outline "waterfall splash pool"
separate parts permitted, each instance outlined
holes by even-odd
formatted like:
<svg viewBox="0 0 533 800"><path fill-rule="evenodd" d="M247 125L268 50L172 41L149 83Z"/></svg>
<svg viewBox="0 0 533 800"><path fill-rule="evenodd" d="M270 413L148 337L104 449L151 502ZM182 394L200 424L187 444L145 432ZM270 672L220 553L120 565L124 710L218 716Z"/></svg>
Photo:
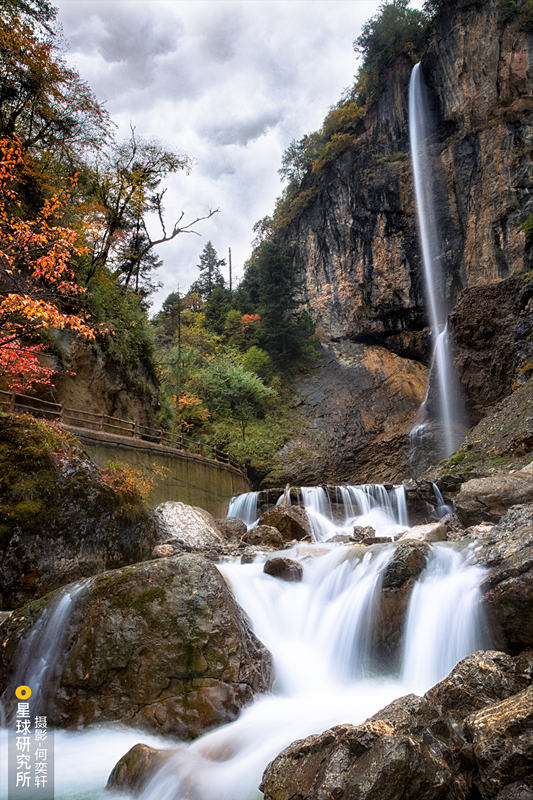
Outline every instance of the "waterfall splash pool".
<svg viewBox="0 0 533 800"><path fill-rule="evenodd" d="M136 742L175 750L175 754L140 795L146 800L251 800L262 796L258 789L265 766L289 743L340 723L360 723L397 698L414 691L420 695L445 676L459 660L487 644L479 611L480 584L485 571L471 562L469 551L450 543L432 544L430 557L411 594L404 625L403 648L397 666L385 668L379 660L375 645L376 624L384 573L398 546L394 543L362 546L319 542L299 544L282 553L304 565L302 583L286 583L263 572L264 558L245 565L234 559L218 566L250 620L254 631L272 653L275 670L273 693L257 697L235 721L213 730L189 744L117 726L95 726L82 731L55 731L55 800L92 800L116 797L103 789L108 776L118 759ZM368 501L365 514L372 513L378 536L391 529L406 512L400 492L392 489L386 498L380 489L349 488L343 494L344 519L333 520L331 512L320 506L321 492L309 493L305 505L314 505L331 530L343 531L346 522ZM4 731L0 741L4 760L7 737Z"/></svg>

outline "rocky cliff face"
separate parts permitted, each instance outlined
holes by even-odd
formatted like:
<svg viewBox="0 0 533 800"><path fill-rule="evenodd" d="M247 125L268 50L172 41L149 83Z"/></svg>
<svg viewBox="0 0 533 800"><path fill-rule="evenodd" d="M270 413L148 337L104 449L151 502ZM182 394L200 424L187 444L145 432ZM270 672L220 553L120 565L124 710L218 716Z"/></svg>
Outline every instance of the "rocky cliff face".
<svg viewBox="0 0 533 800"><path fill-rule="evenodd" d="M521 306L515 310L509 275L532 269L533 240L523 225L533 212L533 169L531 159L533 144L533 35L521 29L518 21L502 22L498 1L491 0L474 8L462 9L454 2L436 18L422 67L434 107L436 124L433 150L434 184L441 224L445 286L449 307L454 307L462 291L478 287L478 295L468 295L477 304L490 283L487 306L498 309L499 282L503 281L504 309L498 313L510 347L505 365L476 374L476 354L470 358L468 337L463 335L458 360L472 422L478 422L490 405L505 396L522 377L529 358L524 342L530 338L531 295L516 287ZM361 122L352 147L322 171L317 196L292 224L287 236L301 285L301 299L317 325L317 332L327 347L343 347L346 339L372 348L377 344L405 358L428 364L431 350L422 283L408 137L408 85L412 63L403 57L392 68L383 95ZM361 443L352 450L351 479L367 479L369 470L382 475L380 445L373 454L366 441L363 461L356 455ZM377 399L370 390L353 411L359 421L351 423L355 429L374 407ZM522 314L529 333L507 331L503 317L508 311L514 318ZM469 327L467 299L453 322L458 333ZM330 479L344 479L346 471L342 465ZM342 431L335 445L342 450L347 446ZM489 373L492 384L488 394L485 378ZM500 341L498 351L508 348ZM296 397L302 395L297 382Z"/></svg>

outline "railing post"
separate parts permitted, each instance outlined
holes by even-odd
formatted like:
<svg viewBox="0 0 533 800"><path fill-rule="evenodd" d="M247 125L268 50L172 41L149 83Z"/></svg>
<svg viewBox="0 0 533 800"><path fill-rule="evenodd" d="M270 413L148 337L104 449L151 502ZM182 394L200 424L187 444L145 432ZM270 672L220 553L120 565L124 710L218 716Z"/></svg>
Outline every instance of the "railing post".
<svg viewBox="0 0 533 800"><path fill-rule="evenodd" d="M99 431L104 432L104 414L101 414L100 417Z"/></svg>
<svg viewBox="0 0 533 800"><path fill-rule="evenodd" d="M137 438L137 424L135 421L132 426L132 438Z"/></svg>
<svg viewBox="0 0 533 800"><path fill-rule="evenodd" d="M183 433L180 433L179 438L179 447L182 451L184 448L184 440Z"/></svg>
<svg viewBox="0 0 533 800"><path fill-rule="evenodd" d="M10 399L10 405L9 407L10 413L14 413L15 409L15 393L14 390L11 394Z"/></svg>
<svg viewBox="0 0 533 800"><path fill-rule="evenodd" d="M201 456L203 456L203 445L200 441L198 444L198 454Z"/></svg>
<svg viewBox="0 0 533 800"><path fill-rule="evenodd" d="M213 445L212 448L212 452L214 460L217 460L217 450L216 445Z"/></svg>
<svg viewBox="0 0 533 800"><path fill-rule="evenodd" d="M161 429L159 429L158 434L158 443L161 443L163 435L163 430Z"/></svg>
<svg viewBox="0 0 533 800"><path fill-rule="evenodd" d="M59 418L59 422L62 424L64 424L64 405L62 402L60 405Z"/></svg>

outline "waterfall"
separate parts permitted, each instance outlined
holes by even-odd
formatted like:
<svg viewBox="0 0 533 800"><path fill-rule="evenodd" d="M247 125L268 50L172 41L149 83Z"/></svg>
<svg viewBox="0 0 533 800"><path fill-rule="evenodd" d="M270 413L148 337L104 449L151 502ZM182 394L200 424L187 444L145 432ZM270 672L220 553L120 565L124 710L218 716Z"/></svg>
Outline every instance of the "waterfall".
<svg viewBox="0 0 533 800"><path fill-rule="evenodd" d="M219 567L251 620L255 632L272 652L276 676L274 694L257 698L235 721L203 736L190 745L179 747L175 756L154 777L141 795L144 800L260 800L258 788L265 765L290 743L337 724L362 722L389 702L413 690L422 693L449 671L457 661L483 643L478 628L477 599L484 570L469 564L462 552L447 544L434 546L428 566L418 581L409 608L402 670L400 674L378 674L373 661L373 638L376 604L381 590L381 577L396 547L392 544L370 548L344 547L305 559L303 583L284 583L263 573L261 564L224 564ZM313 547L299 545L292 556L300 558Z"/></svg>
<svg viewBox="0 0 533 800"><path fill-rule="evenodd" d="M432 483L433 490L436 501L436 514L439 519L452 512L453 508L448 503L447 505L440 490L436 483Z"/></svg>
<svg viewBox="0 0 533 800"><path fill-rule="evenodd" d="M484 568L466 565L462 553L447 545L435 545L426 568L415 585L409 603L406 626L402 674L403 681L415 692L421 693L445 677L459 660L478 649L491 646L484 629L484 622L480 610L480 583L485 572Z"/></svg>
<svg viewBox="0 0 533 800"><path fill-rule="evenodd" d="M61 663L70 617L79 596L89 584L90 579L86 579L61 589L51 603L43 610L38 619L18 646L17 657L17 669L4 693L8 708L12 700L15 688L19 685L29 685L32 690L32 704L41 714L45 714L48 701L53 698L57 684L60 678Z"/></svg>
<svg viewBox="0 0 533 800"><path fill-rule="evenodd" d="M438 422L441 435L438 458L447 457L456 450L463 438L463 412L457 378L453 365L451 344L447 329L447 317L449 310L446 300L442 260L441 238L436 207L429 146L432 132L432 120L420 64L416 64L412 71L409 90L409 131L419 234L422 257L426 299L434 344L431 372L436 377L437 399L435 414L430 413L427 395L422 407L424 419L412 432L412 444L416 449L425 435L428 416L434 416Z"/></svg>
<svg viewBox="0 0 533 800"><path fill-rule="evenodd" d="M257 522L258 516L257 501L259 492L255 491L242 494L232 498L229 505L227 516L241 519L249 527Z"/></svg>

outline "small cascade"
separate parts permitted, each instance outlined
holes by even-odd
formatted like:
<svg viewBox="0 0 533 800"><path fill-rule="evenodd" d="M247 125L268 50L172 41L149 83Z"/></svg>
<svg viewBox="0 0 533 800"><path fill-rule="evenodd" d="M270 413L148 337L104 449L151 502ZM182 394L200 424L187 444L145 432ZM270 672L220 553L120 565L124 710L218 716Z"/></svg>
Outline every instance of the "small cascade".
<svg viewBox="0 0 533 800"><path fill-rule="evenodd" d="M405 633L405 641L402 674L403 681L413 691L421 694L448 674L458 661L478 649L490 646L480 608L480 585L485 572L483 568L469 565L461 552L448 545L433 545L431 556L426 568L415 585L409 603Z"/></svg>
<svg viewBox="0 0 533 800"><path fill-rule="evenodd" d="M430 561L415 588L409 610L401 674L379 674L374 661L374 638L382 576L395 550L394 544L359 547L329 548L325 554L310 556L313 546L300 544L290 554L305 563L302 583L285 583L262 573L262 564L227 563L219 567L251 620L253 629L273 655L276 678L273 694L257 698L237 720L178 748L175 756L155 775L141 796L145 800L260 800L258 788L266 764L291 742L341 723L360 723L393 700L413 690L422 693L449 672L456 662L484 643L476 604L484 571L465 562L464 553L448 545L435 545Z"/></svg>
<svg viewBox="0 0 533 800"><path fill-rule="evenodd" d="M464 435L463 422L464 415L457 378L454 368L451 344L447 329L447 317L449 310L446 298L442 260L441 238L435 196L429 145L432 134L432 121L427 94L419 63L412 70L409 91L409 133L420 241L424 274L425 290L430 323L433 335L434 347L430 381L435 377L437 401L434 408L430 408L428 393L421 409L421 419L412 431L411 442L413 453L412 461L416 464L418 451L430 436L431 421L438 424L439 446L435 455L439 458L447 457L457 449Z"/></svg>
<svg viewBox="0 0 533 800"><path fill-rule="evenodd" d="M337 529L332 520L332 509L329 495L323 487L300 487L300 495L302 499L302 504L306 510L310 522L312 535L315 541L322 541L326 540L337 533Z"/></svg>
<svg viewBox="0 0 533 800"><path fill-rule="evenodd" d="M43 610L38 619L18 647L17 670L6 690L4 696L8 705L13 696L15 687L22 684L30 686L32 690L32 703L42 714L46 713L47 703L53 696L61 674L61 659L64 649L69 621L77 600L90 583L90 579L85 579L60 590L52 603Z"/></svg>
<svg viewBox="0 0 533 800"><path fill-rule="evenodd" d="M452 512L452 506L446 503L440 490L436 483L432 483L432 486L436 502L436 506L435 513L439 519Z"/></svg>
<svg viewBox="0 0 533 800"><path fill-rule="evenodd" d="M257 501L259 492L255 491L242 494L232 498L229 505L227 516L240 519L249 527L258 521L258 512Z"/></svg>

